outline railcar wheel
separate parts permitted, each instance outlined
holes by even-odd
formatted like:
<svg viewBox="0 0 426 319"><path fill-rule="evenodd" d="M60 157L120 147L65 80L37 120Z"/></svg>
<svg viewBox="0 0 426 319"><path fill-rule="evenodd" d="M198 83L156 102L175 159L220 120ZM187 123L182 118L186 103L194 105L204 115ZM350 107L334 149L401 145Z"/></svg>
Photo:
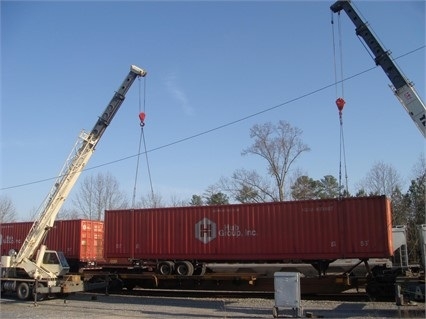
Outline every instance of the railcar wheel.
<svg viewBox="0 0 426 319"><path fill-rule="evenodd" d="M127 281L124 282L124 286L128 291L132 291L136 286L133 282Z"/></svg>
<svg viewBox="0 0 426 319"><path fill-rule="evenodd" d="M119 278L113 278L109 281L108 286L108 290L112 292L118 292L122 290L123 286L123 281Z"/></svg>
<svg viewBox="0 0 426 319"><path fill-rule="evenodd" d="M197 276L204 276L207 270L207 268L206 264L203 264L200 266L195 267L194 272L193 274Z"/></svg>
<svg viewBox="0 0 426 319"><path fill-rule="evenodd" d="M170 261L163 261L162 263L161 261L158 267L158 270L161 275L170 275L173 273L174 267L174 263Z"/></svg>
<svg viewBox="0 0 426 319"><path fill-rule="evenodd" d="M183 262L179 262L176 267L176 272L178 275L185 276L191 276L194 272L194 267L191 262L187 261L181 261Z"/></svg>
<svg viewBox="0 0 426 319"><path fill-rule="evenodd" d="M30 296L30 289L29 284L25 282L22 282L18 284L16 291L17 295L20 300L28 300Z"/></svg>

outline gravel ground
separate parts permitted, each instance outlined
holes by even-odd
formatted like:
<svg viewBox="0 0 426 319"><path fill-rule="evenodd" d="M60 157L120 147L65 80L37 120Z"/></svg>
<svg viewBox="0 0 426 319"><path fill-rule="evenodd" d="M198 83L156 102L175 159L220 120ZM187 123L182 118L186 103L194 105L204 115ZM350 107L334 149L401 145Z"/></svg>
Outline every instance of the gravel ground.
<svg viewBox="0 0 426 319"><path fill-rule="evenodd" d="M0 299L0 317L5 319L12 318L44 319L57 318L63 319L94 318L104 319L115 318L159 318L163 319L196 318L273 318L272 311L274 304L274 300L268 299L246 298L226 298L222 299L202 298L158 297L112 296L89 294L77 294L70 296L67 300L59 299L52 299L39 302L36 306L32 301L24 302L13 299ZM303 316L308 316L328 318L425 318L425 304L420 302L416 305L398 307L395 303L385 302L356 302L316 301L302 300ZM288 317L292 313L280 307L279 311L280 317Z"/></svg>

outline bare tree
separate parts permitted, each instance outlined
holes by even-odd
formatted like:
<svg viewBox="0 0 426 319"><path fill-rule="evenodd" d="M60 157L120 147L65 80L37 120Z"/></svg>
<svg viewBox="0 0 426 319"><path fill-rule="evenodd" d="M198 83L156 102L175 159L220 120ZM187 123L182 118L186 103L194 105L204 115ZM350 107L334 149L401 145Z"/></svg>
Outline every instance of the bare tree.
<svg viewBox="0 0 426 319"><path fill-rule="evenodd" d="M120 191L118 181L109 173L104 174L99 173L95 176L87 176L84 180L76 196L73 200L76 210L81 212L82 216L89 219L102 220L105 209L116 209L123 208L128 206L128 202L124 194Z"/></svg>
<svg viewBox="0 0 426 319"><path fill-rule="evenodd" d="M76 209L62 208L59 212L57 218L55 219L60 220L69 220L78 219L82 217L78 211Z"/></svg>
<svg viewBox="0 0 426 319"><path fill-rule="evenodd" d="M14 222L16 219L16 210L11 199L8 196L4 195L0 195L0 225L1 223Z"/></svg>
<svg viewBox="0 0 426 319"><path fill-rule="evenodd" d="M418 160L413 167L412 171L413 177L412 179L416 179L422 176L425 176L426 174L426 161L425 154L423 153L421 153L418 158Z"/></svg>
<svg viewBox="0 0 426 319"><path fill-rule="evenodd" d="M170 206L173 207L179 207L190 206L189 202L188 200L184 200L177 196L178 195L173 194L171 195L170 196Z"/></svg>
<svg viewBox="0 0 426 319"><path fill-rule="evenodd" d="M136 203L138 207L147 208L154 208L165 207L165 205L162 197L161 194L153 192L149 192L146 196L142 195L141 198L140 202Z"/></svg>
<svg viewBox="0 0 426 319"><path fill-rule="evenodd" d="M254 125L250 131L250 137L254 139L254 143L242 152L242 155L254 154L259 156L267 161L267 168L269 175L273 178L278 194L278 200L283 201L285 198L285 183L287 175L292 165L302 153L311 150L301 139L302 131L286 122L281 120L275 125L269 122L262 125Z"/></svg>
<svg viewBox="0 0 426 319"><path fill-rule="evenodd" d="M243 169L238 169L233 173L231 178L222 177L219 182L220 188L231 195L237 202L244 203L251 203L273 201L279 201L278 193L269 180L259 175L256 171Z"/></svg>
<svg viewBox="0 0 426 319"><path fill-rule="evenodd" d="M385 195L391 198L396 189L401 189L402 180L400 176L396 170L392 165L380 161L375 163L366 176L361 182L359 189L363 189L366 192L373 195Z"/></svg>

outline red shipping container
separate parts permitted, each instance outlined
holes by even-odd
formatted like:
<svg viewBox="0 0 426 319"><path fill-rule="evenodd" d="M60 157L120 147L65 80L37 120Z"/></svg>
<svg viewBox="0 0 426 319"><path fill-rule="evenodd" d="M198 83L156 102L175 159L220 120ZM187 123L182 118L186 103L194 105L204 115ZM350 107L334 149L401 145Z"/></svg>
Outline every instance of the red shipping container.
<svg viewBox="0 0 426 319"><path fill-rule="evenodd" d="M13 223L4 223L0 224L1 250L1 256L9 255L9 251L13 249L14 251L18 252L22 245L31 228L33 222L17 222Z"/></svg>
<svg viewBox="0 0 426 319"><path fill-rule="evenodd" d="M85 220L65 220L61 221L55 221L54 226L49 232L46 243L48 248L52 250L62 251L67 259L82 262L95 261L103 259L103 247L104 225L103 221Z"/></svg>
<svg viewBox="0 0 426 319"><path fill-rule="evenodd" d="M49 250L62 251L69 262L83 262L103 260L103 246L104 224L102 221L84 220L78 220L61 220L55 221L53 228L49 232L46 240L46 244ZM4 223L0 225L1 243L1 254L6 256L11 249L19 251L34 222L18 222L16 223Z"/></svg>
<svg viewBox="0 0 426 319"><path fill-rule="evenodd" d="M236 261L275 261L280 262L351 258L386 258L391 256L393 251L392 242L391 210L389 200L383 196L337 199L298 201L212 206L198 206L146 209L111 210L105 212L105 257L108 263L127 263L129 258L145 260L194 260L211 262Z"/></svg>

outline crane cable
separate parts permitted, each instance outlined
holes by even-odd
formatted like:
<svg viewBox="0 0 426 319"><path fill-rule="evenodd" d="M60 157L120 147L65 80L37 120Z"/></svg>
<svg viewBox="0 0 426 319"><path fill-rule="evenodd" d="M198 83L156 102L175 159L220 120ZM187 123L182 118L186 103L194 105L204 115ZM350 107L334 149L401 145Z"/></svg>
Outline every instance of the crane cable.
<svg viewBox="0 0 426 319"><path fill-rule="evenodd" d="M139 77L139 112L140 128L141 128L139 140L136 169L132 201L132 207L135 207L135 203L137 183L139 167L141 151L141 146L143 141L144 148L144 152L146 157L147 167L150 185L152 199L154 199L154 194L150 169L148 155L145 138L144 129L145 124L144 122L145 118L146 100L146 81L144 77L144 83L143 106L143 112L142 109L142 105L141 80Z"/></svg>
<svg viewBox="0 0 426 319"><path fill-rule="evenodd" d="M338 108L339 112L340 132L340 138L339 161L339 197L342 197L342 157L343 155L343 160L345 176L345 181L346 193L349 194L348 187L348 179L346 161L346 155L344 139L343 124L343 116L342 112L345 104L344 96L343 57L342 33L340 19L340 12L338 15L338 37L339 41L340 75L340 79L338 79L337 72L337 65L336 50L333 13L331 13L332 36L333 40L333 52L334 72L335 80L336 100L336 104ZM341 84L341 97L339 97L338 90L338 85L339 81Z"/></svg>

